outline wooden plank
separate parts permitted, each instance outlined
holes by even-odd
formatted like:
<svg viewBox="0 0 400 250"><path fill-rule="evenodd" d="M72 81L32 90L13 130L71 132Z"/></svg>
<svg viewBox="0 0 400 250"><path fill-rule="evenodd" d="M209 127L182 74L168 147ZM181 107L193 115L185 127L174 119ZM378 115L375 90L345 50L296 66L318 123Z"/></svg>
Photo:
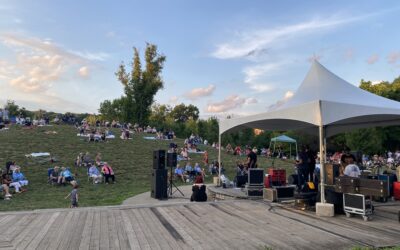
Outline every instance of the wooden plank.
<svg viewBox="0 0 400 250"><path fill-rule="evenodd" d="M66 229L72 218L73 214L71 211L67 211L69 212L64 212L58 217L60 217L60 221L57 222L59 226L58 231L57 229L55 233L53 236L50 240L49 243L46 248L50 250L57 249L60 242L65 235Z"/></svg>
<svg viewBox="0 0 400 250"><path fill-rule="evenodd" d="M176 241L169 233L161 223L156 217L150 210L151 209L141 209L141 213L142 212L144 217L152 221L150 222L151 226L151 230L154 234L159 236L158 239L160 242L164 244L165 245L161 245L163 249L182 249L180 245L178 245ZM166 243L169 246L165 246Z"/></svg>
<svg viewBox="0 0 400 250"><path fill-rule="evenodd" d="M209 228L203 225L207 224L207 220L198 216L194 214L192 210L188 210L185 206L181 209L177 209L169 208L166 211L175 217L181 217L180 222L184 227L187 232L192 235L195 235L199 238L195 239L200 248L205 249L224 249L227 247L222 244L218 244L222 241L216 240L218 241L214 240L214 236L213 233L209 233ZM203 239L207 239L206 241Z"/></svg>
<svg viewBox="0 0 400 250"><path fill-rule="evenodd" d="M100 245L100 232L101 218L100 211L94 210L93 211L94 215L93 220L93 225L91 229L92 234L91 232L90 244L89 249L96 249L96 250L100 248L99 243Z"/></svg>
<svg viewBox="0 0 400 250"><path fill-rule="evenodd" d="M107 210L107 215L108 233L107 233L109 237L109 249L112 250L116 250L120 249L120 245L118 237L118 229L116 224L116 220L115 215L114 217L115 211L113 210ZM118 227L121 227L122 224L118 224Z"/></svg>
<svg viewBox="0 0 400 250"><path fill-rule="evenodd" d="M108 223L107 214L107 210L100 212L100 240L99 238L100 249L109 249L109 239L110 237L108 229Z"/></svg>
<svg viewBox="0 0 400 250"><path fill-rule="evenodd" d="M89 210L87 215L86 220L84 224L84 228L82 233L81 240L79 245L79 249L82 250L88 250L90 245L91 233L93 227L93 223L94 213L92 210Z"/></svg>
<svg viewBox="0 0 400 250"><path fill-rule="evenodd" d="M132 226L138 240L140 247L140 249L151 249L150 246L150 245L141 227L138 222L138 220L135 213L134 212L135 209L130 209L129 212L129 218L131 222Z"/></svg>
<svg viewBox="0 0 400 250"><path fill-rule="evenodd" d="M26 246L26 248L31 249L36 249L45 236L48 232L48 231L53 224L58 218L58 217L60 214L60 212L54 212L56 213L52 213L49 219L46 223L39 231L35 238ZM20 248L25 248L25 246L20 246Z"/></svg>
<svg viewBox="0 0 400 250"><path fill-rule="evenodd" d="M68 247L72 239L73 234L76 229L76 226L78 222L81 211L79 211L75 209L71 209L71 212L70 212L72 215L71 219L66 224L66 226L63 232L63 237L60 238L59 244L57 248L60 249L68 249Z"/></svg>
<svg viewBox="0 0 400 250"><path fill-rule="evenodd" d="M49 246L50 242L54 241L54 240L57 236L59 233L60 229L60 225L65 221L65 217L66 213L64 212L59 212L59 215L55 222L52 224L46 233L43 238L40 242L37 247L37 249L45 249Z"/></svg>
<svg viewBox="0 0 400 250"><path fill-rule="evenodd" d="M150 249L157 249L161 250L162 248L163 242L161 242L161 246L157 240L161 237L159 235L152 224L152 220L146 217L145 213L141 212L143 210L148 210L148 208L141 208L137 209L132 209L133 214L135 214L136 220L138 225L142 231L145 236L147 241L149 244ZM168 246L164 246L165 249Z"/></svg>
<svg viewBox="0 0 400 250"><path fill-rule="evenodd" d="M24 249L31 241L45 224L49 216L45 214L37 214L36 218L26 225L24 229L16 236L12 242L15 247L19 249Z"/></svg>
<svg viewBox="0 0 400 250"><path fill-rule="evenodd" d="M83 233L85 226L86 220L88 216L88 212L86 211L79 211L77 221L73 224L73 228L69 238L70 240L69 239L68 249L70 249L75 250L79 248L82 238Z"/></svg>
<svg viewBox="0 0 400 250"><path fill-rule="evenodd" d="M115 219L117 239L120 249L131 249L128 238L127 233L125 229L125 225L123 219L122 220L121 210L113 210L113 215Z"/></svg>
<svg viewBox="0 0 400 250"><path fill-rule="evenodd" d="M256 248L262 246L263 242L256 238L252 237L249 233L255 230L247 224L243 224L242 222L219 210L214 206L210 204L206 206L200 205L191 206L192 209L206 220L203 224L203 227L207 227L212 233L210 236L212 240L216 240L225 246L234 246L238 248ZM251 241L247 240L251 238Z"/></svg>
<svg viewBox="0 0 400 250"><path fill-rule="evenodd" d="M129 217L130 211L131 210L122 210L121 212L122 220L124 223L124 229L125 229L129 244L130 248L133 249L140 249L139 242L139 241L133 228L133 226Z"/></svg>
<svg viewBox="0 0 400 250"><path fill-rule="evenodd" d="M171 226L182 236L183 240L184 241L178 241L176 242L184 248L188 247L184 245L187 245L194 249L201 249L197 243L190 234L186 232L181 223L181 222L180 218L177 218L168 214L168 207L159 207L155 209L171 224ZM180 209L180 207L178 206L174 208L176 209Z"/></svg>

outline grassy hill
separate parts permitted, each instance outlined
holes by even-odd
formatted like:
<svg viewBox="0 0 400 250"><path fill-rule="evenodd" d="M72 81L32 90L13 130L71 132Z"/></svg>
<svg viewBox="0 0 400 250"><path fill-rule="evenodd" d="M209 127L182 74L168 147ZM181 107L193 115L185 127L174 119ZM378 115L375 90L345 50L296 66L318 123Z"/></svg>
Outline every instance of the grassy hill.
<svg viewBox="0 0 400 250"><path fill-rule="evenodd" d="M3 169L7 161L15 160L22 169L22 171L30 182L29 191L21 194L15 194L11 200L0 200L0 211L13 210L26 210L44 208L57 208L69 206L69 200L63 199L71 190L71 186L54 186L47 184L47 169L56 165L73 168L74 158L81 152L90 152L93 158L100 151L103 160L109 162L114 168L117 183L113 185L96 184L89 183L87 179L86 168L79 169L77 178L80 184L80 206L118 205L127 198L150 190L150 175L152 167L152 158L153 150L160 149L167 149L170 141L155 141L142 139L145 134L134 135L133 140L124 141L118 138L110 140L105 143L90 143L76 136L77 132L74 127L65 125L56 125L47 127L40 127L29 129L13 126L8 130L0 132L0 165ZM222 152L222 160L230 178L234 177L235 161L239 158ZM45 159L28 158L24 156L33 152L50 152L59 162L51 163ZM200 146L204 150L208 150L210 162L217 159L217 150L207 146ZM292 172L292 164L280 160L275 162L275 166L287 168L288 172ZM271 167L271 161L264 158L259 159L259 167ZM202 155L198 154L190 154L193 164L197 162L201 163ZM183 143L182 138L174 140L180 147ZM46 134L45 131L56 131L58 134ZM115 134L119 135L119 130L114 130ZM208 176L207 181L211 181L212 177Z"/></svg>

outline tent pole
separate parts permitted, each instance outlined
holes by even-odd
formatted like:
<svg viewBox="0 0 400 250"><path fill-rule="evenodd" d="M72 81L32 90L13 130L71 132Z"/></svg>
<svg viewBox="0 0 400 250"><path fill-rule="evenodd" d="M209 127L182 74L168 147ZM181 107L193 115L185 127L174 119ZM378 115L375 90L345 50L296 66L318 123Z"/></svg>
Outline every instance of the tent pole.
<svg viewBox="0 0 400 250"><path fill-rule="evenodd" d="M324 129L322 125L320 126L319 127L319 133L320 159L320 171L321 195L321 203L325 203L325 185L324 181L325 177L325 166L324 168L325 162L325 154L324 135Z"/></svg>
<svg viewBox="0 0 400 250"><path fill-rule="evenodd" d="M291 154L291 142L290 145L290 151L289 160L290 160L292 155Z"/></svg>
<svg viewBox="0 0 400 250"><path fill-rule="evenodd" d="M297 159L298 155L298 151L297 140L295 144L296 148L296 154L295 159Z"/></svg>
<svg viewBox="0 0 400 250"><path fill-rule="evenodd" d="M219 167L218 180L217 184L218 182L218 185L220 185L221 177L221 170L222 166L221 161L221 133L219 133L218 144L218 161Z"/></svg>

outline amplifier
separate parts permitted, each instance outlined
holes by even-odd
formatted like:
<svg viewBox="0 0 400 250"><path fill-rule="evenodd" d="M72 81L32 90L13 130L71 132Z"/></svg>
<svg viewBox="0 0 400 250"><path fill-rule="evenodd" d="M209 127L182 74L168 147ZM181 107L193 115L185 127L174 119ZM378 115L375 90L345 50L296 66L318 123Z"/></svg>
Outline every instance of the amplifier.
<svg viewBox="0 0 400 250"><path fill-rule="evenodd" d="M263 186L264 184L264 171L263 169L255 168L251 168L249 169L248 170L248 185L259 185Z"/></svg>
<svg viewBox="0 0 400 250"><path fill-rule="evenodd" d="M393 185L393 193L395 200L400 200L400 182L394 182Z"/></svg>

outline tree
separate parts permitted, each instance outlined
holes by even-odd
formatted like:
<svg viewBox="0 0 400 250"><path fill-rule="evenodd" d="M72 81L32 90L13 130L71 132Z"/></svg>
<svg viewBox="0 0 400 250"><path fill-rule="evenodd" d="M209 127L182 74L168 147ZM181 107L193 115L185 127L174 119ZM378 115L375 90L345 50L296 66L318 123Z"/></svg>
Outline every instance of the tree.
<svg viewBox="0 0 400 250"><path fill-rule="evenodd" d="M174 107L170 114L174 119L177 122L185 122L190 119L197 121L199 117L199 109L195 106L191 104L190 103L187 107L185 104L182 103Z"/></svg>
<svg viewBox="0 0 400 250"><path fill-rule="evenodd" d="M123 84L126 100L125 98L124 105L123 116L126 121L139 123L139 124L144 125L148 123L148 119L151 112L150 108L154 101L154 97L158 91L163 88L163 81L161 77L161 74L166 57L164 55L160 55L157 51L157 46L151 44L147 44L145 54L145 69L143 72L142 70L138 48L134 48L134 55L132 65L132 69L130 73L127 73L124 64L121 63L117 72L116 73L117 79Z"/></svg>
<svg viewBox="0 0 400 250"><path fill-rule="evenodd" d="M112 100L113 101L106 100L100 104L99 112L104 120L112 121L113 120L119 120L124 118L125 110L124 111L125 106L124 105L126 97L122 97Z"/></svg>
<svg viewBox="0 0 400 250"><path fill-rule="evenodd" d="M19 106L15 104L15 101L11 100L7 100L7 102L5 106L3 107L8 110L9 114L9 116L15 116L19 115L18 109L19 111Z"/></svg>
<svg viewBox="0 0 400 250"><path fill-rule="evenodd" d="M167 117L171 111L171 107L168 105L163 104L163 105L158 104L154 104L152 107L152 110L149 119L150 126L155 127L156 127L159 129L164 129L166 124L166 121Z"/></svg>

